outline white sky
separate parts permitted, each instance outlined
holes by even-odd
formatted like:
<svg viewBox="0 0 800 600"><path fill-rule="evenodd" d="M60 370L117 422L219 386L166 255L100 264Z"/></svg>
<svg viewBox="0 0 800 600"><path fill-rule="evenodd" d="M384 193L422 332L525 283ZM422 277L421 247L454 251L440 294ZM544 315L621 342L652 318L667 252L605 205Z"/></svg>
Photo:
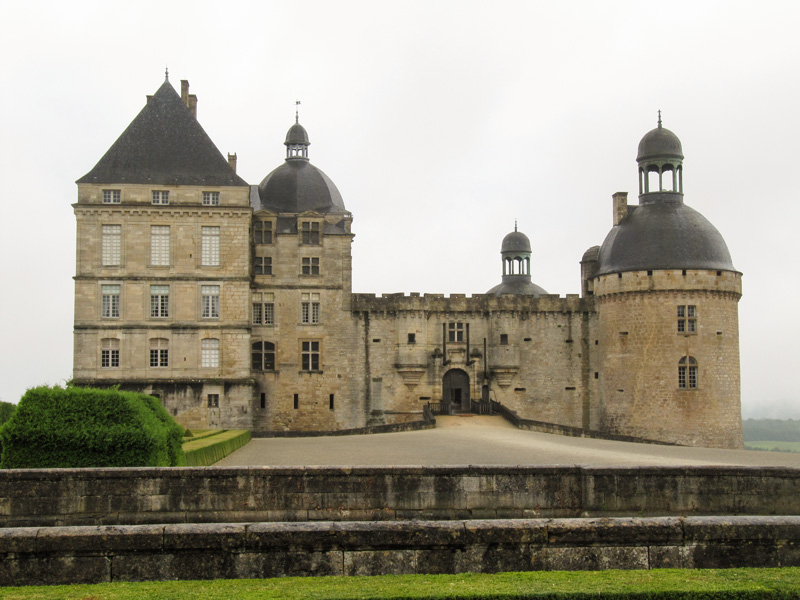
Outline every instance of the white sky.
<svg viewBox="0 0 800 600"><path fill-rule="evenodd" d="M302 100L300 119L310 134L310 160L334 180L354 218L354 292L483 293L501 280L500 243L516 219L533 244L533 280L553 294L579 293L579 261L586 248L602 242L611 225L611 193L628 190L631 204L637 196L636 150L640 138L656 125L657 109L683 142L685 202L705 215L725 236L736 267L744 273L740 325L744 416L800 416L796 363L800 338L799 281L794 269L800 211L796 189L800 109L800 4L793 2L603 2L471 1L135 2L0 2L0 174L5 198L0 252L4 287L0 305L0 399L15 402L28 386L63 382L71 377L76 180L90 170L162 83L165 65L177 90L185 78L199 98L198 119L222 152L238 152L240 176L253 185L284 160L284 135L294 119L294 100Z"/></svg>

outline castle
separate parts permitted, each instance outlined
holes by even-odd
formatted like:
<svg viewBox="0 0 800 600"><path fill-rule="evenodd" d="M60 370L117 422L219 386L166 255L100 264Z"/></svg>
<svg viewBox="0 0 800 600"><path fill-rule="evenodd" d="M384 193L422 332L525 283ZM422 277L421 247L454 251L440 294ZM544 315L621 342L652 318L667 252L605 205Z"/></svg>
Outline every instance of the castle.
<svg viewBox="0 0 800 600"><path fill-rule="evenodd" d="M613 226L602 245L589 248L581 259L582 294L553 296L531 281L529 239L519 231L510 232L501 244L502 282L487 292L470 296L353 294L351 287L352 216L332 180L309 161L307 131L296 121L286 134L286 161L253 186L236 174L236 155L223 156L196 120L197 100L183 80L180 95L167 79L93 169L77 181L77 264L75 280L74 382L81 385L114 385L158 396L178 421L188 427L246 428L255 431L331 431L418 420L426 403L454 413L492 399L527 419L681 444L742 448L738 327L741 274L734 268L724 239L708 220L683 202L683 153L679 138L660 124L642 138L638 148L639 204L629 206L624 192L613 195Z"/></svg>

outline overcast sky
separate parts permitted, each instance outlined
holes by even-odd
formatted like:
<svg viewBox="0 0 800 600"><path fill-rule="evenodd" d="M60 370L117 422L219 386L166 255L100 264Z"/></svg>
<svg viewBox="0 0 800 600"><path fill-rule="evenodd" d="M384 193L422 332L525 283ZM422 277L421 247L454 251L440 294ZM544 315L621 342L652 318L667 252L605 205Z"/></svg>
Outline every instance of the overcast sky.
<svg viewBox="0 0 800 600"><path fill-rule="evenodd" d="M580 256L592 245L601 244L612 223L612 193L628 190L630 203L637 202L636 146L663 110L664 125L683 140L685 202L706 216L726 238L736 268L744 273L740 317L743 416L800 416L796 361L800 356L800 278L795 270L800 216L796 183L800 135L800 5L796 2L608 2L464 1L142 2L0 2L3 26L0 45L0 171L4 197L0 310L0 399L16 402L28 386L62 383L71 377L76 180L92 168L163 82L165 66L176 89L185 78L198 98L198 119L222 153L238 152L238 174L254 185L283 161L285 132L294 121L295 100L301 100L300 119L311 137L310 160L334 180L354 218L354 292L482 293L501 281L500 242L517 221L533 243L532 280L554 294L580 293Z"/></svg>

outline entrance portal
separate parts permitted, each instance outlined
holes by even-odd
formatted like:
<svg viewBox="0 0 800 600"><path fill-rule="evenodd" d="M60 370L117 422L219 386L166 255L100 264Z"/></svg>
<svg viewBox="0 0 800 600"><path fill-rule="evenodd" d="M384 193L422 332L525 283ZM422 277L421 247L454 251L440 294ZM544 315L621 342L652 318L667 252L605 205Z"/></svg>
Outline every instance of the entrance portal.
<svg viewBox="0 0 800 600"><path fill-rule="evenodd" d="M470 382L468 374L464 371L460 369L452 369L443 376L443 403L450 403L451 410L466 412L470 412L471 408L470 397Z"/></svg>

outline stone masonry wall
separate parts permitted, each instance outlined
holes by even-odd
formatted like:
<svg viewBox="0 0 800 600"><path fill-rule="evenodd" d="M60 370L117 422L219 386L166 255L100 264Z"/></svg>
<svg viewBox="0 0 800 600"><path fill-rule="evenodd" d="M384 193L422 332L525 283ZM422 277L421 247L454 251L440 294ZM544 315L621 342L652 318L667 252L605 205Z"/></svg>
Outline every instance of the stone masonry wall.
<svg viewBox="0 0 800 600"><path fill-rule="evenodd" d="M599 377L602 390L600 428L606 431L689 445L735 448L743 447L740 402L738 320L737 304L741 293L741 274L724 271L684 271L676 270L615 274L599 277L595 283L599 329ZM679 362L685 356L697 360L698 381L696 388L680 388L678 377ZM677 306L696 306L696 332L678 332Z"/></svg>
<svg viewBox="0 0 800 600"><path fill-rule="evenodd" d="M0 527L12 527L275 521L322 521L425 520L645 516L724 515L800 515L800 470L789 468L707 467L660 467L610 468L580 467L453 467L178 468L0 470Z"/></svg>
<svg viewBox="0 0 800 600"><path fill-rule="evenodd" d="M371 380L373 408L386 413L419 412L425 403L446 400L443 379L449 372L462 371L470 378L470 399L479 400L486 384L490 398L517 412L521 417L576 427L594 426L590 406L597 385L593 377L592 340L596 322L592 298L545 296L538 298L527 296L493 296L389 295L378 298L368 294L355 294L352 309L367 329L365 343L368 347L368 369ZM449 339L449 323L461 324L463 339L455 341ZM375 389L380 385L380 406L376 404Z"/></svg>
<svg viewBox="0 0 800 600"><path fill-rule="evenodd" d="M0 586L109 582L124 581L221 579L324 575L435 574L446 573L551 570L761 567L800 566L800 517L662 517L658 518L481 520L467 521L253 523L247 524L109 526L93 527L0 529Z"/></svg>

